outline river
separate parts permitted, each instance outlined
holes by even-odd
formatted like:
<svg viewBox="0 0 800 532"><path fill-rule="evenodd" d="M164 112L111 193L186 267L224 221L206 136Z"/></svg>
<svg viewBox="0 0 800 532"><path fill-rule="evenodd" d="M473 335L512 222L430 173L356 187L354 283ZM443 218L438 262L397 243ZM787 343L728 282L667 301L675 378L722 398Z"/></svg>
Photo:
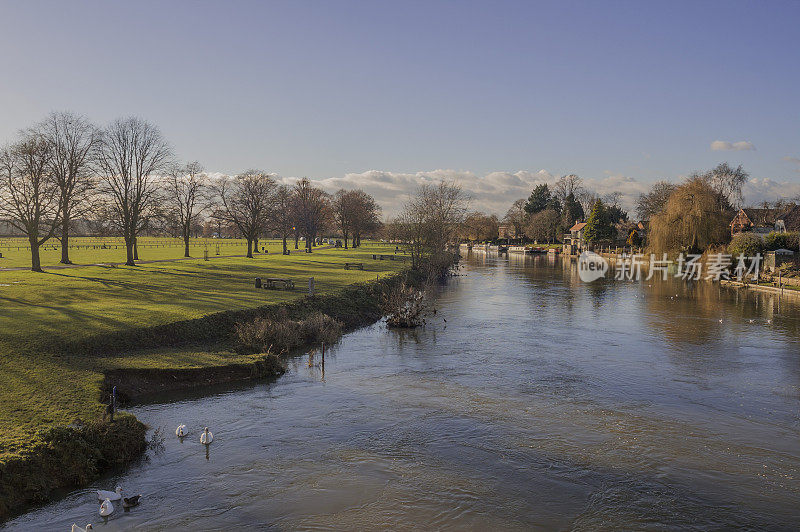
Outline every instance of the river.
<svg viewBox="0 0 800 532"><path fill-rule="evenodd" d="M550 257L507 257L475 252L435 300L438 311L425 328L412 331L388 330L382 322L348 334L326 354L324 375L304 358L292 359L288 373L274 382L205 391L132 408L133 413L153 428L163 427L164 441L128 470L5 523L10 530L69 530L71 523L93 523L95 530L256 529L575 529L700 529L759 528L795 530L800 526L800 314L796 303L765 294L743 294L708 283L600 281L585 285L578 278L574 263ZM141 505L129 511L118 509L106 522L98 516L94 488L112 489L117 484L129 494L144 493ZM207 453L198 439L204 425L216 436ZM176 425L186 423L192 432L182 443L173 435Z"/></svg>

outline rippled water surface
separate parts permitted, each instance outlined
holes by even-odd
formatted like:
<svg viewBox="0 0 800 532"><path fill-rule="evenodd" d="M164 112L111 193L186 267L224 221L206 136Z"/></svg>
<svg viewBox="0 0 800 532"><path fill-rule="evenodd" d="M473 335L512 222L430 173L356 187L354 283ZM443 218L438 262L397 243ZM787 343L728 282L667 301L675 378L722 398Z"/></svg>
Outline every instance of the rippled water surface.
<svg viewBox="0 0 800 532"><path fill-rule="evenodd" d="M398 332L379 324L348 334L326 357L325 371L294 358L287 375L272 383L252 385L137 407L132 411L151 427L165 427L165 444L125 472L8 522L9 529L68 530L71 523L93 523L95 530L170 529L423 528L475 529L740 528L798 529L800 523L800 314L795 303L769 295L745 295L707 284L606 282L580 283L573 264L545 257L528 258L475 254L439 296L437 316L422 330ZM129 493L144 493L142 505L126 513L119 509L105 522L98 516L92 488L112 489L118 483ZM208 452L199 443L199 431L207 424L216 436ZM181 443L172 434L179 422L187 424L193 433Z"/></svg>

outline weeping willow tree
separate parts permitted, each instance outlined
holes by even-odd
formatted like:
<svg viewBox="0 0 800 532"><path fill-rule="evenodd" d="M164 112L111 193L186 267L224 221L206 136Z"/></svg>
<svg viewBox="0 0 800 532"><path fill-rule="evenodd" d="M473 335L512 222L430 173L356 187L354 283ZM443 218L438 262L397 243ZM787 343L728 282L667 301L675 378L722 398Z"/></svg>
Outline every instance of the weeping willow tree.
<svg viewBox="0 0 800 532"><path fill-rule="evenodd" d="M695 253L705 251L709 246L723 244L730 240L729 224L732 214L727 199L702 176L695 176L672 192L662 210L651 219L649 241L650 246L655 253L686 251Z"/></svg>

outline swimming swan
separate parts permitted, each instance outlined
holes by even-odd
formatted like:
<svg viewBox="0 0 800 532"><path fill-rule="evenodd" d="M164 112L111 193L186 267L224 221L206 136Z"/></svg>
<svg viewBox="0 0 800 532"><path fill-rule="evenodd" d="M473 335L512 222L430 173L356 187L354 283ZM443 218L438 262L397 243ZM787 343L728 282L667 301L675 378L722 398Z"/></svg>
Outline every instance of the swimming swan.
<svg viewBox="0 0 800 532"><path fill-rule="evenodd" d="M213 434L209 431L208 427L205 427L203 432L200 437L200 440L201 444L208 445L213 442Z"/></svg>
<svg viewBox="0 0 800 532"><path fill-rule="evenodd" d="M104 517L109 516L114 511L114 507L109 499L105 499L101 505L99 510L99 514Z"/></svg>
<svg viewBox="0 0 800 532"><path fill-rule="evenodd" d="M105 490L97 490L97 494L98 500L102 501L106 499L112 501L116 501L121 499L122 488L119 485L114 492Z"/></svg>
<svg viewBox="0 0 800 532"><path fill-rule="evenodd" d="M91 524L87 524L85 528L79 527L78 525L74 524L72 526L71 532L86 532L93 529L92 525Z"/></svg>
<svg viewBox="0 0 800 532"><path fill-rule="evenodd" d="M188 433L188 430L185 424L180 424L176 429L175 433L177 437L181 438L185 437Z"/></svg>

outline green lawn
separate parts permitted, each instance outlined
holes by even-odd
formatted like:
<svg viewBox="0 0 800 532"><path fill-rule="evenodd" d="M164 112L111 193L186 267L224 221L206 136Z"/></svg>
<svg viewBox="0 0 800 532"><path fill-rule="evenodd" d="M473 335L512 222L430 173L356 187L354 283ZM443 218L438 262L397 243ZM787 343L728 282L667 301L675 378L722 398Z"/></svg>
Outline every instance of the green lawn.
<svg viewBox="0 0 800 532"><path fill-rule="evenodd" d="M126 251L123 239L114 237L73 237L70 241L70 259L74 264L124 263L126 259ZM182 240L173 238L141 237L138 243L139 256L141 260L159 260L183 257L184 245ZM190 255L202 258L207 249L209 256L246 255L246 241L242 239L201 239L190 240ZM16 238L0 238L0 268L30 267L31 263L30 251L26 239ZM39 249L42 267L59 265L61 258L61 247L56 239L52 239ZM259 249L265 247L269 253L280 252L282 248L281 242L276 240L259 242Z"/></svg>
<svg viewBox="0 0 800 532"><path fill-rule="evenodd" d="M243 360L223 350L154 350L110 356L68 355L53 352L52 346L60 341L87 338L104 333L173 322L231 309L250 308L305 296L308 277L313 276L318 293L326 293L356 282L365 281L403 268L408 263L397 261L372 261L370 255L377 252L388 253L394 247L368 244L357 250L324 250L287 256L273 253L262 254L253 259L239 258L198 259L116 267L92 266L39 273L24 271L0 272L0 374L3 384L0 388L0 455L17 452L30 443L36 430L55 424L69 423L78 418L91 419L101 411L99 388L104 370L119 367L193 367ZM292 291L254 289L254 279L258 276L290 277L296 281L297 289ZM182 248L174 247L140 251L141 259L182 257ZM344 269L343 262L363 262L366 271Z"/></svg>

